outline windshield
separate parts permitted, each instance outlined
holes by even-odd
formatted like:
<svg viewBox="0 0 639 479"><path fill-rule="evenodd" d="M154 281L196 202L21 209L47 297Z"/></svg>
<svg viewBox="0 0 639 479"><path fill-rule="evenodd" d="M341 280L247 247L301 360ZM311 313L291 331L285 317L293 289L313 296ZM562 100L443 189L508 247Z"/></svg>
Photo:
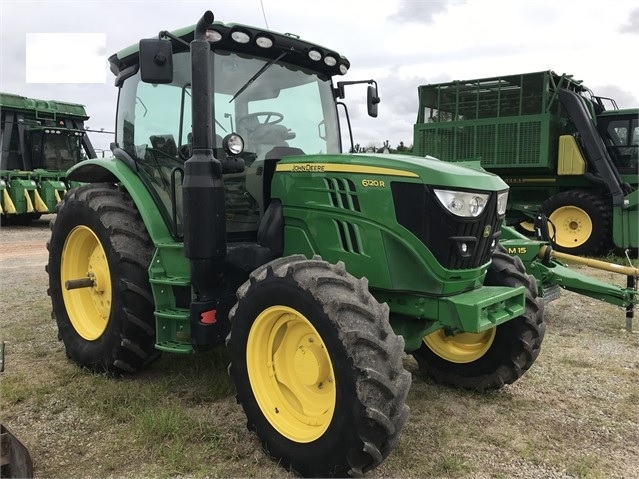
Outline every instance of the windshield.
<svg viewBox="0 0 639 479"><path fill-rule="evenodd" d="M234 53L214 52L214 57L215 147L221 147L221 139L233 130L245 139L247 153L254 153L258 158L264 156L269 146L287 146L300 149L306 154L336 153L340 151L338 127L330 80L321 78L313 73L284 64L285 57L264 71L232 101L231 100L241 87L268 62L262 59L242 57ZM174 81L170 84L149 84L140 82L138 74L126 81L120 94L117 128L117 141L131 156L142 157L145 149L160 145L172 153L181 146L187 149L191 125L190 84L190 55L185 52L174 55ZM182 96L185 96L182 128L180 132L180 118L182 107Z"/></svg>
<svg viewBox="0 0 639 479"><path fill-rule="evenodd" d="M608 151L615 165L621 173L630 172L628 173L636 172L639 164L639 126L637 117L629 115L625 117L614 118L601 117L605 127L604 136Z"/></svg>
<svg viewBox="0 0 639 479"><path fill-rule="evenodd" d="M214 93L215 115L213 140L216 158L222 159L225 155L221 148L223 138L232 131L241 135L245 143L243 158L247 168L242 177L251 177L252 169L259 170L259 162L276 154L320 154L340 152L339 128L330 78L322 77L313 72L285 63L286 56L266 68L268 60L243 56L233 53L216 51L212 52L214 67ZM142 82L138 73L125 81L120 91L116 130L116 142L138 163L142 177L165 210L165 217L172 218L172 182L177 183L174 170L191 156L191 69L189 52L176 53L173 58L174 71L173 82L169 84L151 84ZM241 198L251 197L256 201L229 202L240 204L246 211L235 216L237 228L256 228L257 220L264 210L261 191L250 191ZM239 188L237 179L224 177L228 192L231 186L241 194L244 183ZM179 222L181 205L177 204ZM231 232L234 225L228 225Z"/></svg>
<svg viewBox="0 0 639 479"><path fill-rule="evenodd" d="M48 170L58 170L63 171L67 170L82 159L81 137L73 135L61 130L53 130L52 134L39 131L31 132L32 154L33 168L42 168ZM44 136L44 141L40 140Z"/></svg>

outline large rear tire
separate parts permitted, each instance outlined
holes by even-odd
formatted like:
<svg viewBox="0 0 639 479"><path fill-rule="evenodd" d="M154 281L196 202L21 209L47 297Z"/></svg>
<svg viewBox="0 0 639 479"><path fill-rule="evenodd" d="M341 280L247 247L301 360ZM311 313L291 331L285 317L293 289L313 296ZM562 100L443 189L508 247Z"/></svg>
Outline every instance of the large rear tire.
<svg viewBox="0 0 639 479"><path fill-rule="evenodd" d="M388 306L379 304L370 294L366 280L357 280L345 272L343 264L331 265L318 258L309 261L302 255L278 259L257 269L238 291L238 302L230 313L231 329L228 345L232 363L229 370L237 388L237 399L247 415L249 429L254 430L260 439L266 452L285 467L307 476L326 477L349 475L359 476L381 463L395 447L409 411L405 403L411 380L402 363L404 341L391 330L388 320Z"/></svg>
<svg viewBox="0 0 639 479"><path fill-rule="evenodd" d="M57 207L57 214L51 223L51 237L47 245L49 252L47 271L49 275L49 293L52 303L52 314L58 325L59 337L65 345L67 356L82 366L97 372L132 373L159 355L155 349L154 305L147 272L153 249L148 233L129 195L115 186L107 184L88 184L71 191ZM91 278L92 284L74 290L65 288L67 281Z"/></svg>
<svg viewBox="0 0 639 479"><path fill-rule="evenodd" d="M453 336L447 336L443 330L437 331L425 337L422 346L413 354L419 365L420 371L437 382L465 389L477 390L498 389L519 379L532 365L538 356L545 331L545 324L543 316L543 301L538 296L535 278L527 274L520 258L510 256L500 244L492 256L492 263L487 273L485 283L489 286L504 286L515 287L522 286L526 287L525 311L523 315L479 334L463 333Z"/></svg>
<svg viewBox="0 0 639 479"><path fill-rule="evenodd" d="M557 194L542 203L541 209L549 219L549 231L554 250L576 255L595 255L603 252L609 246L611 239L611 217L612 213L609 205L602 196L582 191L565 191Z"/></svg>

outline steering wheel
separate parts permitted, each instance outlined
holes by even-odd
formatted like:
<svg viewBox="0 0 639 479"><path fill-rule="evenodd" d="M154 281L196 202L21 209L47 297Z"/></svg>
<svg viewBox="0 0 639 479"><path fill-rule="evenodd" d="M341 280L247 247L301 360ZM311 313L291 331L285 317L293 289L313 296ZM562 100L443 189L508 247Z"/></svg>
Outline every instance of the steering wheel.
<svg viewBox="0 0 639 479"><path fill-rule="evenodd" d="M239 117L236 121L236 126L238 130L243 129L247 130L250 134L258 125L274 125L282 122L284 117L280 112L264 111L260 112L251 113L242 117ZM261 117L265 117L263 121L259 121Z"/></svg>

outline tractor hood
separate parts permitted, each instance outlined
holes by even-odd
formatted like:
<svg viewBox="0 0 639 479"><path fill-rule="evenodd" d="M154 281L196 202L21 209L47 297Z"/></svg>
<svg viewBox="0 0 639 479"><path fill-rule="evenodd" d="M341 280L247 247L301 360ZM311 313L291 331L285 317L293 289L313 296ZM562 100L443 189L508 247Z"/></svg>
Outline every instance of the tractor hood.
<svg viewBox="0 0 639 479"><path fill-rule="evenodd" d="M489 191L503 191L508 189L508 185L496 175L485 171L479 166L479 162L470 162L463 164L445 162L432 157L420 157L395 154L372 154L317 155L289 156L278 162L277 172L326 173L339 173L358 174L370 176L372 181L375 177L391 177L419 179L425 184L434 186Z"/></svg>
<svg viewBox="0 0 639 479"><path fill-rule="evenodd" d="M448 163L432 158L422 158L397 154L289 155L277 162L270 195L281 203L284 220L284 255L301 252L308 257L318 254L330 262L345 261L354 276L369 278L370 287L390 291L411 291L429 295L449 295L479 287L499 237L508 186L498 176L471 167ZM475 203L476 213L471 213L469 206ZM380 269L380 262L388 266Z"/></svg>

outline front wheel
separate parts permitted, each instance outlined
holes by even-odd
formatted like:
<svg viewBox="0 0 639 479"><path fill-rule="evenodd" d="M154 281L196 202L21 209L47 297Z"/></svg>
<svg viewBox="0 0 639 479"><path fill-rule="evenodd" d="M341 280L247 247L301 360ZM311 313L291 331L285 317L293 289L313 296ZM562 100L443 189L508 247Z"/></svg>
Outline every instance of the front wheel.
<svg viewBox="0 0 639 479"><path fill-rule="evenodd" d="M357 280L345 272L343 264L331 265L319 259L308 260L301 255L278 259L257 269L238 291L238 302L230 314L232 328L228 343L231 362L230 372L236 385L238 402L242 404L247 416L249 428L256 432L268 454L284 466L306 476L327 477L362 474L380 464L393 449L408 415L405 399L410 386L410 374L402 368L403 340L394 334L388 322L388 306L377 303L368 290L366 280Z"/></svg>
<svg viewBox="0 0 639 479"><path fill-rule="evenodd" d="M443 329L424 337L422 346L413 353L419 365L420 371L437 382L457 387L474 390L498 389L519 379L532 365L538 356L545 331L545 324L543 316L543 303L538 296L535 278L526 274L523 264L519 258L510 256L500 244L492 256L492 263L487 273L485 282L486 286L504 286L515 287L522 286L526 287L525 309L524 314L487 331L480 333L463 333L455 335L447 335Z"/></svg>
<svg viewBox="0 0 639 479"><path fill-rule="evenodd" d="M100 372L134 372L157 355L154 346L155 337L152 298L147 271L153 249L148 233L129 195L115 186L106 184L87 184L71 191L58 206L56 216L51 223L51 237L47 245L49 252L48 272L53 314L58 326L58 335L65 345L67 356L83 367Z"/></svg>

